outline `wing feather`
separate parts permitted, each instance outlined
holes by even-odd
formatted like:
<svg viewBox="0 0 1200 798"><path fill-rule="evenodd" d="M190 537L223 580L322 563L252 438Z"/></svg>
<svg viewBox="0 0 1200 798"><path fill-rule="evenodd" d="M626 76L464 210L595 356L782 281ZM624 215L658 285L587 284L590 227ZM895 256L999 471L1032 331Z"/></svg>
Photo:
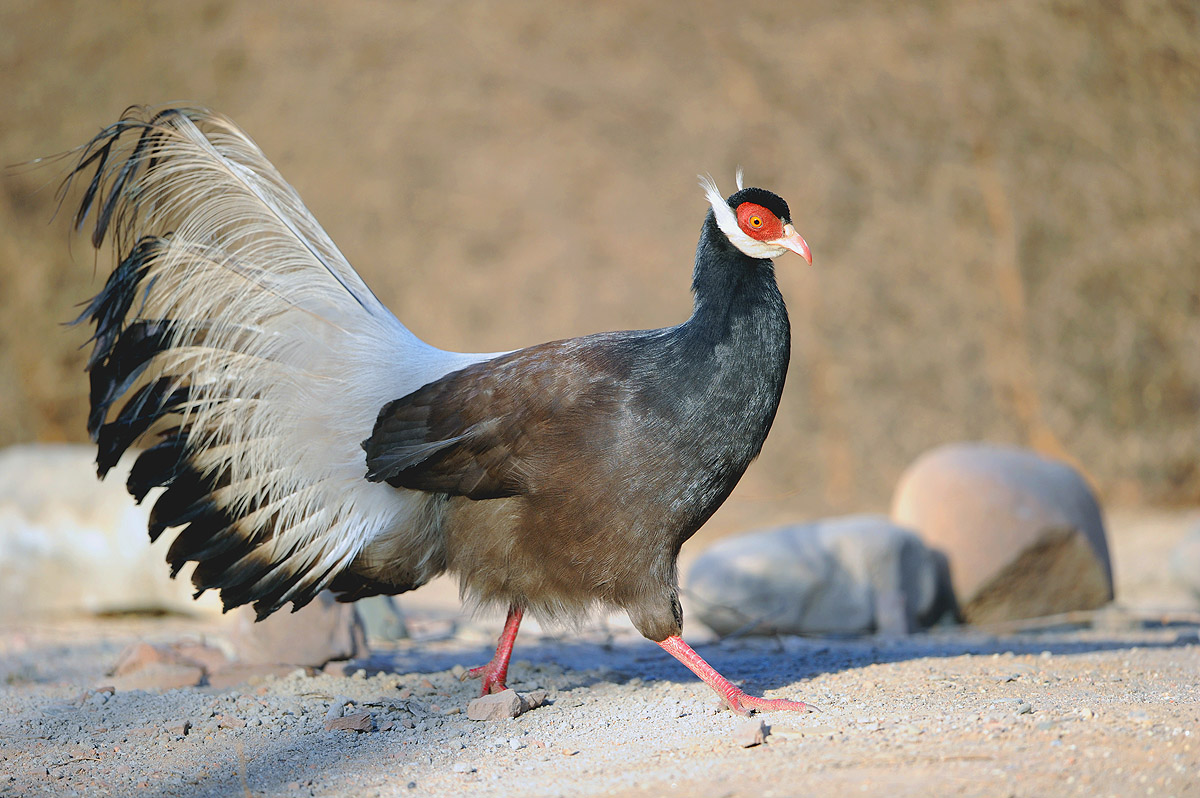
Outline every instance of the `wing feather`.
<svg viewBox="0 0 1200 798"><path fill-rule="evenodd" d="M606 410L614 411L629 399L628 361L620 355L630 351L610 344L621 334L605 334L531 347L450 374L382 407L371 436L363 442L371 480L385 481L394 486L487 500L538 492L548 479L562 478L546 472L550 464L567 462L591 450L601 459L607 455L609 430L587 423L591 415Z"/></svg>

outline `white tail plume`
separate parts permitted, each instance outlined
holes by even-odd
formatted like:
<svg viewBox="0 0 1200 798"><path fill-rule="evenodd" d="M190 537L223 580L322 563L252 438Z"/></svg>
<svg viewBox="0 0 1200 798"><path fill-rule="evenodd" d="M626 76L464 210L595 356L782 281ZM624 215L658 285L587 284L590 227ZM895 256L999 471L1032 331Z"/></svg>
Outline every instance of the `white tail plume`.
<svg viewBox="0 0 1200 798"><path fill-rule="evenodd" d="M189 559L200 562L193 577L198 589L219 588L227 607L254 601L261 616L290 600L299 607L327 585L374 539L385 534L423 539L420 560L437 559L419 519L428 496L366 481L361 441L370 435L379 407L450 371L489 356L446 353L421 342L381 304L252 140L226 118L197 109L133 110L86 145L68 182L95 169L75 220L79 227L95 214L94 245L111 233L120 263L82 316L97 324L91 360L92 408L89 429L100 445L101 474L138 438L158 430L163 440L143 454L130 477L130 489L139 500L153 487L166 486L152 513L151 534L184 525L167 555L176 571ZM110 421L112 403L128 392L132 397ZM413 563L415 578L426 579L436 568Z"/></svg>

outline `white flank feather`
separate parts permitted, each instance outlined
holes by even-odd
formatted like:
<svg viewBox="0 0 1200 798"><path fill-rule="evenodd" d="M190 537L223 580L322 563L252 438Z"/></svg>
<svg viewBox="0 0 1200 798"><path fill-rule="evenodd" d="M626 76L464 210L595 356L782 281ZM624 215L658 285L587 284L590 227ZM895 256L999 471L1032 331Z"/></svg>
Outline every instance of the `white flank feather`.
<svg viewBox="0 0 1200 798"><path fill-rule="evenodd" d="M490 356L443 352L420 341L378 300L252 140L226 118L203 110L187 110L127 117L84 149L80 170L99 157L96 202L103 237L105 201L111 194L112 223L118 255L123 256L145 236L163 237L163 251L150 264L123 322L169 319L173 325L169 341L149 363L141 383L165 378L189 389L188 401L178 408L193 467L206 476L223 475L211 497L237 523L237 535L253 544L252 555L278 575L280 567L301 575L275 604L314 594L353 561L367 543L382 535L411 536L415 547L430 533L420 525L426 495L367 481L362 441L370 435L380 407L451 371Z"/></svg>

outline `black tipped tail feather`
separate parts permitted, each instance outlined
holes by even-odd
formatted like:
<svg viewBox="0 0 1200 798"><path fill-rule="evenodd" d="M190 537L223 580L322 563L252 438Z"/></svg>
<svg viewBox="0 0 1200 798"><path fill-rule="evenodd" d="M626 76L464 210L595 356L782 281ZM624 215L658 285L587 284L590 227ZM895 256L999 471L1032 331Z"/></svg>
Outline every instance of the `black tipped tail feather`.
<svg viewBox="0 0 1200 798"><path fill-rule="evenodd" d="M427 381L418 368L403 367L409 354L435 377L465 357L439 352L416 339L379 303L287 185L249 138L228 120L203 110L174 108L155 111L134 108L84 146L63 190L77 180L85 186L74 220L77 229L91 222L93 246L111 242L118 259L105 284L75 321L93 324L88 431L98 447L97 470L102 478L132 446L149 444L130 468L127 487L139 503L157 488L148 530L152 539L177 529L167 555L174 576L188 562L198 563L191 577L198 591L219 590L226 609L252 602L261 618L288 602L301 607L333 582L349 591L363 590L350 570L358 556L380 536L430 537L404 526L422 497L367 482L359 441L371 431L379 406ZM414 551L415 561L431 561L426 552Z"/></svg>
<svg viewBox="0 0 1200 798"><path fill-rule="evenodd" d="M98 446L97 465L99 476L103 477L117 463L124 452L151 427L167 416L176 411L188 401L189 389L183 386L176 387L171 379L161 378L139 388L123 407L114 421L102 424L93 437ZM145 495L143 490L138 499ZM177 458L183 453L178 451Z"/></svg>

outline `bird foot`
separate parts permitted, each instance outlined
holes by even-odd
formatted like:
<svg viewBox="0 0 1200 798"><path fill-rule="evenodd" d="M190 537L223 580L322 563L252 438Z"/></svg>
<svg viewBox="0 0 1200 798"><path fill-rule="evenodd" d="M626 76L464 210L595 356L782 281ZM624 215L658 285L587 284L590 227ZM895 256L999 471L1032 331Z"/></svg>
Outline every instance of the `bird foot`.
<svg viewBox="0 0 1200 798"><path fill-rule="evenodd" d="M769 699L750 695L735 686L712 667L677 635L669 637L657 643L664 649L691 670L713 689L722 698L722 703L741 715L748 716L755 711L798 711L805 712L816 711L816 708L805 703L783 699Z"/></svg>
<svg viewBox="0 0 1200 798"><path fill-rule="evenodd" d="M495 654L487 664L465 671L459 679L463 681L469 678L478 678L482 680L481 697L505 690L507 673L512 649L523 614L523 608L513 605L509 610L504 629L500 636Z"/></svg>
<svg viewBox="0 0 1200 798"><path fill-rule="evenodd" d="M736 688L729 694L722 692L719 688L715 688L721 695L722 703L733 711L747 717L756 711L788 711L809 712L820 711L815 707L804 702L784 699L771 699L750 695Z"/></svg>
<svg viewBox="0 0 1200 798"><path fill-rule="evenodd" d="M460 681L465 681L469 679L482 679L481 696L500 692L506 689L507 661L498 664L495 657L486 664L467 670L460 677Z"/></svg>

